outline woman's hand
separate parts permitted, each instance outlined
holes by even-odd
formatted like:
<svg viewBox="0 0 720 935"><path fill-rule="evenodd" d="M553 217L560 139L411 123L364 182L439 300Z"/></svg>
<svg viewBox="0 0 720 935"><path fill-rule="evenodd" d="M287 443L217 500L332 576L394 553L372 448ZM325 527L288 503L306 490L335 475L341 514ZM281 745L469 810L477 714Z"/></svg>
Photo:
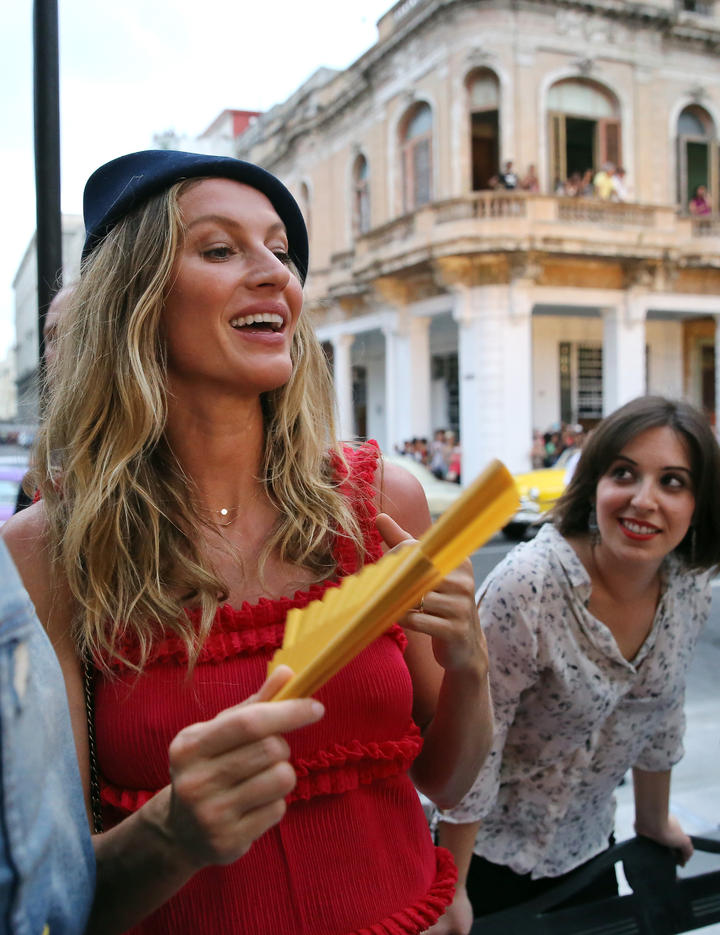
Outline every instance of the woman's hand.
<svg viewBox="0 0 720 935"><path fill-rule="evenodd" d="M669 815L666 822L659 827L645 830L636 822L636 834L649 838L675 852L677 861L683 867L695 852L691 839L683 830L677 819Z"/></svg>
<svg viewBox="0 0 720 935"><path fill-rule="evenodd" d="M484 678L488 667L487 648L475 604L475 585L471 563L469 558L434 588L423 595L422 610L412 609L400 622L404 628L431 635L434 657L446 672L476 671ZM387 545L392 549L417 541L406 532L388 514L380 514L377 518L377 527Z"/></svg>
<svg viewBox="0 0 720 935"><path fill-rule="evenodd" d="M637 834L647 837L675 851L677 862L683 866L691 858L694 848L689 837L682 829L679 823L669 812L671 770L651 771L633 767L633 788L635 803L635 830Z"/></svg>
<svg viewBox="0 0 720 935"><path fill-rule="evenodd" d="M211 864L229 864L245 854L256 839L282 819L286 809L285 799L295 786L296 775L289 761L290 749L282 734L315 722L323 716L324 708L319 702L309 699L274 702L269 701L293 674L287 667L279 667L256 694L241 704L221 712L214 719L187 727L176 736L169 748L171 791L166 828L178 850L196 869Z"/></svg>
<svg viewBox="0 0 720 935"><path fill-rule="evenodd" d="M422 935L468 935L473 923L473 910L465 886L458 884L453 901L448 907L446 911L431 928Z"/></svg>

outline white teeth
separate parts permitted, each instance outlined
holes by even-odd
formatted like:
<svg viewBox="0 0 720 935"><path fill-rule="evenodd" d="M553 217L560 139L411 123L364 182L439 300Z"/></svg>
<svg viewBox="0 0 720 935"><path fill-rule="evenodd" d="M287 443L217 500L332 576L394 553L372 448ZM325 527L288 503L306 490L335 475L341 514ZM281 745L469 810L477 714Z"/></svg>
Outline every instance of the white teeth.
<svg viewBox="0 0 720 935"><path fill-rule="evenodd" d="M282 316L276 313L260 313L236 318L230 321L231 328L239 328L257 323L268 323L276 330L282 328L284 322Z"/></svg>
<svg viewBox="0 0 720 935"><path fill-rule="evenodd" d="M626 520L622 520L623 524L628 530L638 534L647 535L658 531L653 527L650 527L634 522Z"/></svg>

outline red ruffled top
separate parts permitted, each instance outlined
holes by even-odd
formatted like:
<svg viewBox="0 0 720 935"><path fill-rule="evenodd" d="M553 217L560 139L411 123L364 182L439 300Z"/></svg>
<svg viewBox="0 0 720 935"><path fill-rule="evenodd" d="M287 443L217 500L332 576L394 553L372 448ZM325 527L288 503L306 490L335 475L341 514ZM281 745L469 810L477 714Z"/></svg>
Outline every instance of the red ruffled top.
<svg viewBox="0 0 720 935"><path fill-rule="evenodd" d="M230 866L202 870L157 912L131 931L135 935L218 935L224 933L255 935L418 935L434 923L452 900L456 873L450 853L433 846L420 803L407 773L423 742L412 717L412 685L403 657L406 640L401 628L394 626L347 665L316 694L327 708L322 721L287 735L298 780L283 820L256 841L247 854ZM193 674L188 678L184 645L174 637L157 642L141 676L114 661L115 679L98 679L96 691L96 729L102 800L108 825L133 812L169 782L167 749L176 732L191 723L208 719L256 691L264 680L268 661L282 642L286 612L320 598L330 584L315 585L288 598L220 608ZM347 453L351 473L343 484L363 530L368 563L381 556L381 541L375 526L372 483L378 460L377 444L371 442ZM350 542L338 535L334 552L341 576L356 571L357 559ZM129 641L121 648L126 659L137 659L138 648Z"/></svg>

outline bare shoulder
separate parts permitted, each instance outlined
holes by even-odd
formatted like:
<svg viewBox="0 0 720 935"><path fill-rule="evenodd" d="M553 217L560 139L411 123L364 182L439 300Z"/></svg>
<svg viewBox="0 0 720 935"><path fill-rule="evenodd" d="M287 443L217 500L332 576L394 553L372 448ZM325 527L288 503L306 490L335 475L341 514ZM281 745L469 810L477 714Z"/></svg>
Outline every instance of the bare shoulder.
<svg viewBox="0 0 720 935"><path fill-rule="evenodd" d="M49 545L46 514L43 504L38 502L17 513L6 521L0 533L10 552L27 589L37 573L50 566Z"/></svg>
<svg viewBox="0 0 720 935"><path fill-rule="evenodd" d="M72 611L69 591L65 583L53 571L47 519L42 502L38 502L7 520L0 532L10 552L24 585L32 600L38 617L50 636L59 655L63 645L69 638Z"/></svg>
<svg viewBox="0 0 720 935"><path fill-rule="evenodd" d="M375 504L379 511L387 513L405 530L418 537L430 526L431 520L426 497L421 484L411 473L399 465L381 461L376 472L375 481L377 490L375 498Z"/></svg>

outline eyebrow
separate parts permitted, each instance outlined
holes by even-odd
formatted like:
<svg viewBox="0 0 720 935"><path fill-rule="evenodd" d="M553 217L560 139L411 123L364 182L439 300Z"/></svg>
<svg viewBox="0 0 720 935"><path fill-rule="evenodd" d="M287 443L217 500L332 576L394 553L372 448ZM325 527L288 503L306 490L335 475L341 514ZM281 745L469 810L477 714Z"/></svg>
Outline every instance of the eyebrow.
<svg viewBox="0 0 720 935"><path fill-rule="evenodd" d="M662 471L681 471L686 473L690 476L692 476L692 472L689 468L679 465L666 465L661 468ZM619 460L628 462L634 466L637 466L637 462L628 456L621 454L617 454L611 463L611 465Z"/></svg>
<svg viewBox="0 0 720 935"><path fill-rule="evenodd" d="M186 225L188 230L198 224L205 222L213 222L225 226L231 227L238 230L243 229L244 225L229 217L217 214L207 214L194 219ZM267 236L278 232L287 233L284 223L280 220L269 225L267 229Z"/></svg>

